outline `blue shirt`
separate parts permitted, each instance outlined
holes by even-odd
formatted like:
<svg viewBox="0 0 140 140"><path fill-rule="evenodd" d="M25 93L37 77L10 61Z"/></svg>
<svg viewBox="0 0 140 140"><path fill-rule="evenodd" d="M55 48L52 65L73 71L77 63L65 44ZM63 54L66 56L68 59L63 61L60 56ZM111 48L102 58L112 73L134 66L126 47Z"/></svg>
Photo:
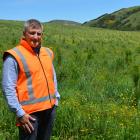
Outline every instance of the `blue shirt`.
<svg viewBox="0 0 140 140"><path fill-rule="evenodd" d="M16 116L19 117L23 116L25 113L25 112L22 108L20 104L16 95L16 85L18 77L19 69L18 63L17 62L14 58L13 56L9 55L8 55L4 61L3 65L2 78L2 87L4 96L6 99L7 103L9 107L12 112L16 113ZM55 92L56 98L57 100L55 105L58 105L58 100L60 99L60 95L57 89L57 80L55 70L53 66L54 80L55 88Z"/></svg>

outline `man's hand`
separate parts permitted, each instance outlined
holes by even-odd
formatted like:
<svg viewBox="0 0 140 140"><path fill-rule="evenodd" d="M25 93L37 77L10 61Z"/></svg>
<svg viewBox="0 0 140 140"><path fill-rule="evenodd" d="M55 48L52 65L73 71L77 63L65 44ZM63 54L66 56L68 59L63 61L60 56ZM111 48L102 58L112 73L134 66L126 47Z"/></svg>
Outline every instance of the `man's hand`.
<svg viewBox="0 0 140 140"><path fill-rule="evenodd" d="M20 121L21 125L26 132L30 133L35 130L34 129L34 128L30 121L34 121L37 120L28 114L25 114L25 115L20 118L19 119L19 123Z"/></svg>

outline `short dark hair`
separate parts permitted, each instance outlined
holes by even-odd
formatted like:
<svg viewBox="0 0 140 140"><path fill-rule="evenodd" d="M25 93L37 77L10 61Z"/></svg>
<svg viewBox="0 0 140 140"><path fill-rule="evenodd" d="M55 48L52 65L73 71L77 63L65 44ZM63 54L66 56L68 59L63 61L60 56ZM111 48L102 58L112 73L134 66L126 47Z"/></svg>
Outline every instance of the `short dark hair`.
<svg viewBox="0 0 140 140"><path fill-rule="evenodd" d="M26 31L29 27L36 28L41 28L43 32L43 26L40 21L39 21L35 19L31 19L27 20L24 24L24 31Z"/></svg>

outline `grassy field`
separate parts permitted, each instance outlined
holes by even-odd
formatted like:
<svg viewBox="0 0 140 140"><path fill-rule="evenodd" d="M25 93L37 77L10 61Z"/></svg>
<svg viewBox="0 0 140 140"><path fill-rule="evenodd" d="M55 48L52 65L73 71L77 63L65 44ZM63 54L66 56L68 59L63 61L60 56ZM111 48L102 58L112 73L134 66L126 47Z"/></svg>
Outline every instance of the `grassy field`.
<svg viewBox="0 0 140 140"><path fill-rule="evenodd" d="M140 92L140 32L127 32L86 27L82 26L72 26L56 24L45 24L43 43L43 45L50 47L55 53L55 59L54 63L57 74L59 91L61 95L61 100L57 112L57 116L52 138L52 140L140 140L140 134L139 132L140 128L140 103L139 105ZM2 69L2 53L6 50L15 46L22 35L22 23L20 22L0 21L0 52L1 57L0 64L0 76ZM0 99L0 140L16 140L19 132L15 126L15 119L13 114L9 112L1 92Z"/></svg>

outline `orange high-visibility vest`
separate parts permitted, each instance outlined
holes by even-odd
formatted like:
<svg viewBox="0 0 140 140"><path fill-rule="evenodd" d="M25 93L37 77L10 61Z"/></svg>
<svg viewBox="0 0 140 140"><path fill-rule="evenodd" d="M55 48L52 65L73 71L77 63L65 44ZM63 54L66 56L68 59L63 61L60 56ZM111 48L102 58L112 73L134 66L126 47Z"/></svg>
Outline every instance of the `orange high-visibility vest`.
<svg viewBox="0 0 140 140"><path fill-rule="evenodd" d="M36 54L25 40L21 40L20 45L12 49L5 52L4 55L6 55L6 53L10 53L16 60L19 66L19 73L16 88L17 97L24 111L29 114L35 112L47 109L52 108L55 103L56 99L55 98L55 90L53 78L53 66L52 62L53 58L53 53L50 49L43 47L40 48L40 52L39 55Z"/></svg>

